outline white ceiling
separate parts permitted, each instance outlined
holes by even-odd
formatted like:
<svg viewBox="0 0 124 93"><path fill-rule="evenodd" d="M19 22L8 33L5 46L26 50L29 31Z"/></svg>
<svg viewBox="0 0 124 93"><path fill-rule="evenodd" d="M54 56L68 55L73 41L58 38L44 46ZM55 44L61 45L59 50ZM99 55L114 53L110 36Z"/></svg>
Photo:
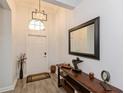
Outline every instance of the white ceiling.
<svg viewBox="0 0 124 93"><path fill-rule="evenodd" d="M83 0L40 0L54 5L55 5L65 8L69 9L73 9ZM31 4L29 5L34 4L32 5L37 4L38 4L39 0L15 0L18 4L20 3ZM43 2L42 1L42 3L43 3Z"/></svg>
<svg viewBox="0 0 124 93"><path fill-rule="evenodd" d="M57 5L61 7L68 8L69 9L73 9L82 1L80 0L43 0L43 1Z"/></svg>

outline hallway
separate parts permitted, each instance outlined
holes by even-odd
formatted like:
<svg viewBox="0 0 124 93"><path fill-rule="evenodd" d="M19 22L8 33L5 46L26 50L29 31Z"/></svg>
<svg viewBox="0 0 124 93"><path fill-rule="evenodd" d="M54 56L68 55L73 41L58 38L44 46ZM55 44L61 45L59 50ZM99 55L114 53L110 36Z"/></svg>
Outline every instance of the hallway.
<svg viewBox="0 0 124 93"><path fill-rule="evenodd" d="M14 91L4 92L5 93L66 93L63 88L58 88L57 84L57 80L56 82L55 78L48 78L50 79L46 79L39 81L28 83L26 83L26 79L20 80L18 80L16 87Z"/></svg>
<svg viewBox="0 0 124 93"><path fill-rule="evenodd" d="M79 87L75 89L70 83L70 85L65 82L59 82L58 64L62 64L71 66L72 70L86 73L88 75L88 81L90 77L90 75L101 81L106 83L107 75L109 79L107 83L123 91L123 55L123 8L123 0L0 0L0 93L84 93L88 93L82 90L82 92L78 91L82 88L75 84L72 84ZM26 77L35 74L43 73L45 72L50 73L54 72L58 77L58 81L52 78L47 79L29 83L26 83ZM94 92L94 89L99 90L100 88L95 89L93 84L93 90L87 90L91 93L105 93L103 92ZM86 82L85 77L80 77L79 81L83 79L84 82ZM59 83L63 84L63 88L59 88ZM62 75L60 79L66 80L67 76L63 78ZM104 71L110 73L104 75ZM69 92L68 89L65 89L65 86L69 87ZM92 86L92 79L90 83ZM84 84L85 88L88 86ZM54 71L51 71L53 67ZM115 91L111 93L116 93ZM23 78L23 80L19 80ZM82 84L81 82L77 82ZM106 79L102 78L105 77Z"/></svg>

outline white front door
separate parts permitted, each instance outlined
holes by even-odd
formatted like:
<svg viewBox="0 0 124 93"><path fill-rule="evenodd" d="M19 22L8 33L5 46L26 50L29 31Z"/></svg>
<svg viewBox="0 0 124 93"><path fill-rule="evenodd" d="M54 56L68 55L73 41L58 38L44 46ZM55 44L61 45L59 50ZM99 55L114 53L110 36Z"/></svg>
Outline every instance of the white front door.
<svg viewBox="0 0 124 93"><path fill-rule="evenodd" d="M46 41L47 41L45 36L39 35L28 35L27 46L27 73L28 75L33 74L41 73L44 72L48 72L48 68L47 55L47 45Z"/></svg>

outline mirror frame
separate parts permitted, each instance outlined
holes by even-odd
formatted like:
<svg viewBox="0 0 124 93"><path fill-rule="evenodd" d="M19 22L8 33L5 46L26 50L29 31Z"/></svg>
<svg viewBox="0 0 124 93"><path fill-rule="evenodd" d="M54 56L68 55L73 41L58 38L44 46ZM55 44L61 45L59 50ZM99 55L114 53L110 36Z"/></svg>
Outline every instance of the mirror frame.
<svg viewBox="0 0 124 93"><path fill-rule="evenodd" d="M73 55L86 57L95 59L100 60L100 39L99 41L100 35L99 36L100 32L99 33L100 26L100 17L97 17L89 21L75 27L69 30L69 54L72 54ZM82 53L71 51L71 41L70 36L71 38L70 34L71 36L71 32L76 31L79 29L83 28L87 26L91 25L94 24L94 54L86 53Z"/></svg>

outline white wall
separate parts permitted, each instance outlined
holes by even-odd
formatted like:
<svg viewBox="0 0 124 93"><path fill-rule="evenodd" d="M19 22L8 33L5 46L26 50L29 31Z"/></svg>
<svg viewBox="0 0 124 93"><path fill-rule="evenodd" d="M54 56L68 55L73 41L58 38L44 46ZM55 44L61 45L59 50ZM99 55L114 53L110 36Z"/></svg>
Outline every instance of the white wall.
<svg viewBox="0 0 124 93"><path fill-rule="evenodd" d="M14 12L15 14L14 5L14 1L12 0L3 0L4 3L1 3L2 7L0 10L0 21L1 19L0 24L0 56L1 54L0 59L0 74L1 72L0 79L0 92L3 92L9 90L14 89L16 82L17 78L16 77L16 65L15 61L16 62L14 58L15 58L14 51L13 53L14 49L14 44L13 40L15 40L14 36L13 38L14 28Z"/></svg>
<svg viewBox="0 0 124 93"><path fill-rule="evenodd" d="M64 61L64 63L68 62L68 56L67 58L68 50L68 31L66 30L68 30L67 26L69 26L67 25L71 23L68 23L72 21L68 19L72 18L70 17L71 11L70 11L66 9L61 8L56 14L56 28L55 26L57 33L56 38L57 36L57 42L56 40L57 44L57 58L55 63L54 61L54 64L63 63Z"/></svg>
<svg viewBox="0 0 124 93"><path fill-rule="evenodd" d="M18 42L15 38L16 38L16 27L18 27L14 24L16 24L16 8L15 1L13 0L6 0L9 6L11 14L11 36L12 42L11 43L12 51L11 56L12 54L12 76L13 80L12 78L14 84L15 81L16 83L17 77L17 72L16 74L17 70L17 57L15 48L20 46L16 45L17 41Z"/></svg>
<svg viewBox="0 0 124 93"><path fill-rule="evenodd" d="M102 70L106 70L110 72L111 76L111 79L110 84L111 84L121 89L122 89L123 85L122 84L123 79L122 78L122 63L123 65L122 52L123 48L122 47L122 31L123 33L122 26L122 0L83 0L77 8L73 10L71 14L69 14L67 13L68 16L66 17L67 23L65 24L69 24L65 27L64 26L62 27L67 29L62 31L65 31L60 33L68 34L68 29L73 27L90 20L98 16L100 16L100 60L96 60L88 58L82 57L80 57L80 58L85 61L79 65L80 69L84 70L83 71L88 73L91 72L95 73L95 77L96 77L101 80L101 76L100 75ZM68 50L68 35L63 35L65 36L60 37L61 39L59 40L64 40L65 43L61 43L62 41L59 42L63 45L60 45L65 47L60 47L61 52L62 51ZM68 58L67 62L71 62L72 59L77 57L76 56L68 55L67 51L66 53L62 56L64 57L66 55L67 60ZM58 25L60 25L59 23Z"/></svg>
<svg viewBox="0 0 124 93"><path fill-rule="evenodd" d="M10 28L11 30L11 24L10 26L11 22L11 19L10 21L11 17L11 14L9 10L0 8L0 21L1 19L0 24L0 74L1 72L0 77L0 90L5 87L7 87L11 85L12 83L12 74L11 76L12 71L12 67L11 63L12 61L11 57L12 59L11 52L11 32Z"/></svg>

